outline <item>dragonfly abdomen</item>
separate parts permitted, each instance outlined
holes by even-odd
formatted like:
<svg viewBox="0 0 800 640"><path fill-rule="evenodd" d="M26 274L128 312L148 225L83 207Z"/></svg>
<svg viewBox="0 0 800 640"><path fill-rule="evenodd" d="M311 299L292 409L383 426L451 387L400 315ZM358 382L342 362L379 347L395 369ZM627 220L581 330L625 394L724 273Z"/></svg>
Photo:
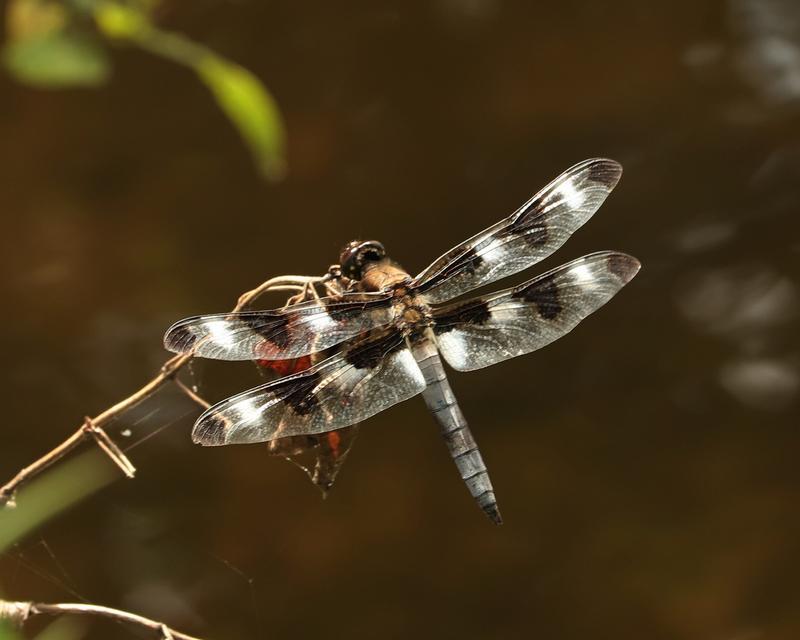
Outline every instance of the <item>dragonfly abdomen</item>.
<svg viewBox="0 0 800 640"><path fill-rule="evenodd" d="M502 522L491 481L477 445L447 379L439 354L431 340L425 340L412 346L413 353L422 372L427 385L423 393L426 404L439 423L442 435L461 476L474 499L491 520L497 524Z"/></svg>

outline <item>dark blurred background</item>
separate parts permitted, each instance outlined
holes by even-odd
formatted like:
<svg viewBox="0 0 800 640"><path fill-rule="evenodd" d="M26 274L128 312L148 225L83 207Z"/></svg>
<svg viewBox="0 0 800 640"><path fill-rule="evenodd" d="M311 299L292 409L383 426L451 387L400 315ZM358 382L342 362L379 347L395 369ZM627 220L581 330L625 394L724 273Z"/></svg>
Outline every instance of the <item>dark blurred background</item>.
<svg viewBox="0 0 800 640"><path fill-rule="evenodd" d="M0 80L0 208L2 212L3 418L0 469L3 481L70 433L80 421L137 389L166 359L160 340L170 322L190 314L227 311L241 292L276 274L322 274L347 240L374 236L413 274L459 241L505 216L561 171L587 157L609 156L625 166L623 180L601 210L542 270L596 249L623 249L642 260L642 272L617 298L564 339L534 354L451 380L491 472L506 524L494 528L472 503L421 400L407 402L369 420L326 501L300 471L257 446L202 449L188 437L198 409L169 387L112 425L109 433L126 446L154 434L129 452L140 473L134 481L119 480L29 535L0 557L0 581L5 597L46 601L85 600L133 610L207 638L495 638L751 640L800 638L800 469L798 463L800 188L800 5L794 0L701 0L531 3L494 0L328 3L201 0L163 4L159 24L185 34L251 70L270 88L286 120L288 174L280 183L264 180L231 124L192 73L133 47L113 47L114 72L105 87L54 91L27 88L5 73ZM192 374L203 395L213 401L260 381L249 363L197 363ZM128 637L122 628L93 622L86 638Z"/></svg>

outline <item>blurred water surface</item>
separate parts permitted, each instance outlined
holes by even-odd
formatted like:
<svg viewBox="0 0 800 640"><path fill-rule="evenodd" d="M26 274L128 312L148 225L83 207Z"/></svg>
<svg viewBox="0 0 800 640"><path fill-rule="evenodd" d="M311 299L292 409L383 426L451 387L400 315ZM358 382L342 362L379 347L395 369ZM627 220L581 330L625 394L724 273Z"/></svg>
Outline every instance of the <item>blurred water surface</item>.
<svg viewBox="0 0 800 640"><path fill-rule="evenodd" d="M643 271L617 298L567 337L535 354L450 379L489 465L506 525L493 528L470 500L421 400L407 402L368 421L330 497L324 501L299 471L256 446L201 450L188 440L196 408L170 388L127 415L110 429L124 444L162 430L129 452L140 471L136 481L119 481L55 520L0 559L3 590L13 599L87 600L137 611L208 638L514 638L787 639L800 637L800 469L798 465L800 190L800 4L792 0L704 0L532 3L491 0L338 3L168 2L162 20L254 70L275 93L289 125L289 176L277 186L262 182L232 128L190 74L136 51L118 50L114 80L103 90L36 92L0 78L3 333L3 479L59 441L81 421L136 389L164 360L162 330L181 316L229 309L239 293L276 274L323 272L352 237L377 237L412 274L456 243L509 213L559 172L585 157L606 156L622 161L626 175L599 213L542 270L596 249L621 249L642 259ZM193 375L212 401L259 381L248 364L196 363ZM89 638L122 637L122 629L95 624Z"/></svg>

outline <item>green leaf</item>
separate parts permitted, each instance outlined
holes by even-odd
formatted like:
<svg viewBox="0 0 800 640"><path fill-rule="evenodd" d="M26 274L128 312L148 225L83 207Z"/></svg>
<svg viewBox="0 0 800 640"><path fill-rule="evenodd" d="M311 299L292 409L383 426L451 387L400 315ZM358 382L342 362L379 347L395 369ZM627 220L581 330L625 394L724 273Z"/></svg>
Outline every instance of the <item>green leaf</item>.
<svg viewBox="0 0 800 640"><path fill-rule="evenodd" d="M257 77L245 68L225 60L209 52L194 65L195 70L214 95L218 104L237 128L249 146L265 176L271 179L279 179L285 174L285 162L284 157L285 139L284 126L276 102Z"/></svg>
<svg viewBox="0 0 800 640"><path fill-rule="evenodd" d="M110 65L104 50L93 41L83 36L74 35L63 32L53 32L41 36L15 40L6 45L3 55L3 61L7 69L20 81L35 87L56 88L75 86L96 86L106 81L110 71Z"/></svg>
<svg viewBox="0 0 800 640"><path fill-rule="evenodd" d="M103 2L96 5L93 13L98 26L104 34L110 38L119 39L137 39L151 27L148 17L144 12L135 6L122 5L115 2Z"/></svg>
<svg viewBox="0 0 800 640"><path fill-rule="evenodd" d="M285 174L285 129L280 112L274 99L258 78L248 70L223 58L204 46L180 34L162 30L152 24L147 14L134 6L107 0L97 4L94 10L95 21L101 32L109 38L132 43L156 55L193 69L211 91L220 107L248 145L263 175L270 179L279 179Z"/></svg>
<svg viewBox="0 0 800 640"><path fill-rule="evenodd" d="M0 621L0 640L21 640L21 638L15 631L8 622Z"/></svg>
<svg viewBox="0 0 800 640"><path fill-rule="evenodd" d="M87 635L88 623L86 619L79 616L69 617L65 617L58 618L52 622L44 629L35 636L33 640L79 640Z"/></svg>
<svg viewBox="0 0 800 640"><path fill-rule="evenodd" d="M109 483L119 476L115 468L104 455L97 450L91 450L53 468L22 490L16 507L0 509L0 553L27 534L61 511L65 510Z"/></svg>

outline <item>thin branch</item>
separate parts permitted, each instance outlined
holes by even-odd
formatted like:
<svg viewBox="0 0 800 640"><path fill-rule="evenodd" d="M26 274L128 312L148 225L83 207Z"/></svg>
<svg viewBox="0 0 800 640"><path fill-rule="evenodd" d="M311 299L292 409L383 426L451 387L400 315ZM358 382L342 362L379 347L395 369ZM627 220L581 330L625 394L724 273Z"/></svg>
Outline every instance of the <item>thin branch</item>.
<svg viewBox="0 0 800 640"><path fill-rule="evenodd" d="M125 454L107 434L104 430L96 425L88 415L85 419L83 428L86 433L94 437L98 446L105 452L120 469L127 478L132 479L135 475L136 469Z"/></svg>
<svg viewBox="0 0 800 640"><path fill-rule="evenodd" d="M205 409L209 409L211 407L211 403L210 403L200 396L191 388L178 378L176 377L174 381L176 385L180 389L191 399L196 403Z"/></svg>
<svg viewBox="0 0 800 640"><path fill-rule="evenodd" d="M93 438L98 445L120 468L127 477L132 478L136 469L103 429L112 420L150 396L169 381L177 381L176 375L194 356L190 353L177 355L166 361L157 375L137 391L94 417L87 417L82 425L69 437L50 451L18 472L12 479L0 487L0 507L13 507L15 495L19 488L53 464L77 448L88 438ZM332 268L327 275L320 277L287 275L270 279L253 289L241 295L231 313L237 312L248 306L267 291L293 291L303 295L317 283L323 284L330 294L341 291L334 282L337 275ZM202 406L209 405L182 383L178 383L183 391Z"/></svg>
<svg viewBox="0 0 800 640"><path fill-rule="evenodd" d="M69 603L50 604L27 602L12 602L0 600L0 621L9 621L15 626L20 627L28 620L37 615L49 615L58 616L63 614L84 615L107 618L112 620L146 629L154 633L162 640L202 640L177 631L160 622L135 614L107 607L89 604Z"/></svg>

